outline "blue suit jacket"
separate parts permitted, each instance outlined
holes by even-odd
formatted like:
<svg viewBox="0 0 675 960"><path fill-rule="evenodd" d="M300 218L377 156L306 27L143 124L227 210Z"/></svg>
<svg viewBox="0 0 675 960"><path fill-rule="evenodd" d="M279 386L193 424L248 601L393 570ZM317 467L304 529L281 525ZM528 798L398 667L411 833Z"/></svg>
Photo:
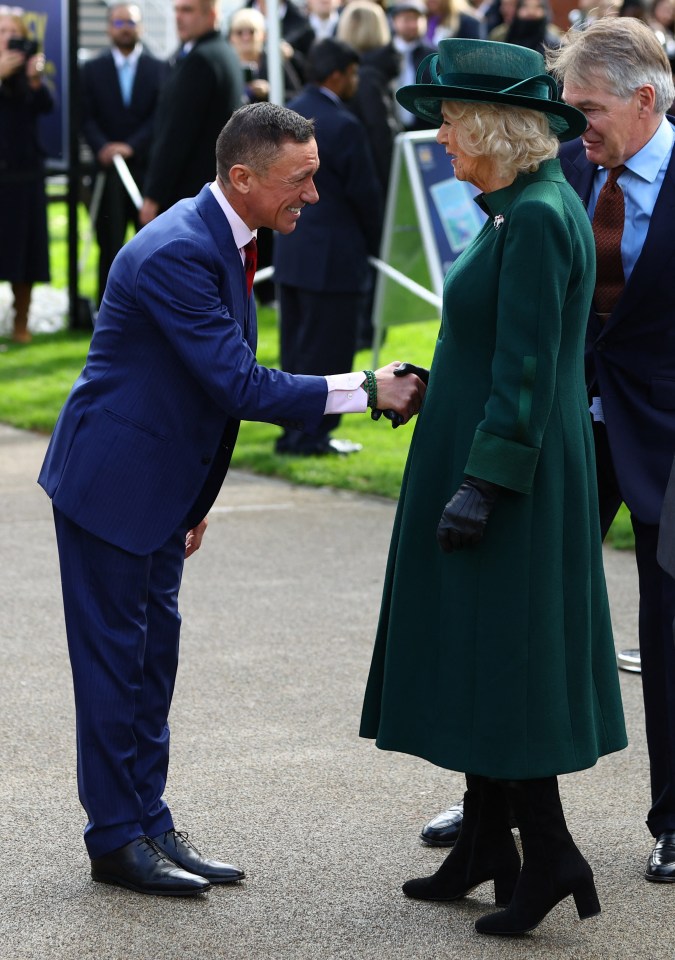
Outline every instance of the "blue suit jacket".
<svg viewBox="0 0 675 960"><path fill-rule="evenodd" d="M85 366L63 407L38 480L61 512L91 533L130 552L145 555L160 547L183 522L192 527L206 515L226 474L240 419L287 423L299 429L317 430L324 412L327 390L325 378L294 376L259 366L255 360L256 322L254 299L247 296L244 269L227 220L207 185L196 198L181 201L143 229L120 251L113 264Z"/></svg>
<svg viewBox="0 0 675 960"><path fill-rule="evenodd" d="M368 289L370 282L369 254L378 255L381 229L382 205L381 190L363 126L349 110L310 85L288 106L305 117L315 119L315 131L321 165L314 178L319 197L318 204L304 206L298 229L291 234L276 237L274 260L276 283L328 294L332 292L355 293Z"/></svg>
<svg viewBox="0 0 675 960"><path fill-rule="evenodd" d="M601 395L613 463L622 496L631 512L643 523L657 525L675 451L675 247L673 235L675 220L675 150L652 214L644 246L619 302L604 326L593 309L589 318L586 348L589 393ZM581 140L561 146L560 159L565 175L584 203L588 203L596 166L588 162Z"/></svg>

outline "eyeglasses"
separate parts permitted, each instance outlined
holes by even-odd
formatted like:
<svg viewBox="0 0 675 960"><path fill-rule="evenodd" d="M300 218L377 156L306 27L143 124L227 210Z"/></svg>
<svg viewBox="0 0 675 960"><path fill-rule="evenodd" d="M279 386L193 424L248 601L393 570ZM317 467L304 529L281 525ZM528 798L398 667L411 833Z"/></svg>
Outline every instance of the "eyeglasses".
<svg viewBox="0 0 675 960"><path fill-rule="evenodd" d="M258 32L252 28L239 28L232 31L232 35L237 36L250 35L254 35Z"/></svg>
<svg viewBox="0 0 675 960"><path fill-rule="evenodd" d="M131 27L136 27L138 24L136 20L130 19L114 19L110 21L112 27L119 29L126 26Z"/></svg>

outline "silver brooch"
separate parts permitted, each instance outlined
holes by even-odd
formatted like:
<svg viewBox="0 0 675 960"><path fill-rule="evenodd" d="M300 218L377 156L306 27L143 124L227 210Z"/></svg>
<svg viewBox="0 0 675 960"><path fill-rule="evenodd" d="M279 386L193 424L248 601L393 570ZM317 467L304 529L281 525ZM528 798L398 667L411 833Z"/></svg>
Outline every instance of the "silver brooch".
<svg viewBox="0 0 675 960"><path fill-rule="evenodd" d="M500 229L504 222L504 216L500 214L494 217L493 223L495 230Z"/></svg>

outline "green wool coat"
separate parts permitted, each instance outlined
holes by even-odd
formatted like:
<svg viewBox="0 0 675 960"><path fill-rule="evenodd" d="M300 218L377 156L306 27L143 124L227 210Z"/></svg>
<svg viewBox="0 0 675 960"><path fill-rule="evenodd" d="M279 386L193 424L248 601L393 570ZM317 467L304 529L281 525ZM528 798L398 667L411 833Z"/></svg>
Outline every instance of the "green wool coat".
<svg viewBox="0 0 675 960"><path fill-rule="evenodd" d="M378 630L362 715L361 736L375 739L380 748L414 754L445 768L503 779L539 778L591 767L601 755L626 747L626 737L601 553L593 446L584 378L583 343L595 275L594 242L587 214L556 160L545 161L538 170L480 200L491 218L447 274L442 321L425 400L411 443L392 538ZM446 555L437 545L436 530L444 507L468 473L502 486L481 543Z"/></svg>

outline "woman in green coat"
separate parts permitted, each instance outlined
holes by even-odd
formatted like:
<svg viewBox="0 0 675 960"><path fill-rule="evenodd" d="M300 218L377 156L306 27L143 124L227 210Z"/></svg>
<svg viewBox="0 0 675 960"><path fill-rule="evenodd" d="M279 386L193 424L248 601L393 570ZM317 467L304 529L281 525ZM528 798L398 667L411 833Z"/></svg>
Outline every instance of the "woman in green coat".
<svg viewBox="0 0 675 960"><path fill-rule="evenodd" d="M437 139L446 145L457 179L470 181L483 191L478 200L489 220L446 276L442 323L424 404L411 444L393 534L378 630L360 731L383 749L406 752L467 775L463 827L450 855L434 876L406 882L403 892L418 899L455 900L482 882L494 880L497 905L509 908L476 921L480 933L517 934L534 928L554 905L572 893L581 918L600 912L591 870L566 829L556 775L592 767L600 756L625 747L626 739L602 562L593 449L583 370L584 333L595 279L594 241L586 212L555 160L558 141L578 136L587 126L583 114L561 102L539 54L511 44L449 39L430 60L432 80L398 90L399 102L418 116L441 123ZM515 814L523 846L523 868L510 830L509 805Z"/></svg>

